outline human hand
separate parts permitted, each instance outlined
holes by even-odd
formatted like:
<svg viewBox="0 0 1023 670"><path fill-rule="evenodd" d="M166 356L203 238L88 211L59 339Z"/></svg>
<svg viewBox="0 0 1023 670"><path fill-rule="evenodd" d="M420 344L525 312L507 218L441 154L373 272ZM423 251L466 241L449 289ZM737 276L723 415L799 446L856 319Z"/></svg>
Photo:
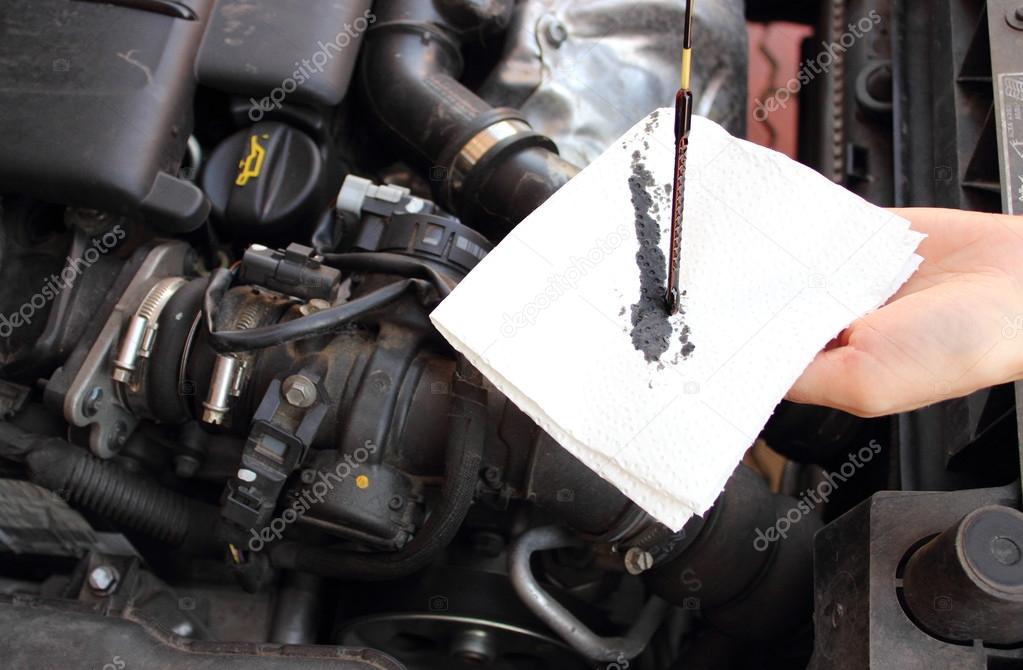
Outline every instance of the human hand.
<svg viewBox="0 0 1023 670"><path fill-rule="evenodd" d="M913 229L928 235L917 252L925 259L918 270L884 307L853 323L818 355L786 397L795 402L834 407L866 418L912 410L942 400L966 395L976 390L1023 378L1023 221L1015 217L937 209L904 209L895 211L911 221Z"/></svg>

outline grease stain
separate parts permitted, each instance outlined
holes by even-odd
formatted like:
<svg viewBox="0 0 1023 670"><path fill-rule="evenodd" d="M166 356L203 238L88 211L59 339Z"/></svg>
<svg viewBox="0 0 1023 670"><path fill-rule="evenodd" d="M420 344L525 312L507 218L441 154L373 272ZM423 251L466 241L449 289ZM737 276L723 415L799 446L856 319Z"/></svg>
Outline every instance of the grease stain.
<svg viewBox="0 0 1023 670"><path fill-rule="evenodd" d="M640 274L640 294L637 301L631 308L631 337L634 347L643 354L648 363L658 362L658 369L664 369L660 359L670 348L673 328L665 307L665 296L667 285L667 259L661 248L661 231L657 219L662 207L670 207L671 185L664 188L658 187L641 151L637 150L632 154L631 173L628 182L635 215L635 226L639 247L636 254L637 267ZM683 324L679 336L681 348L671 362L676 364L690 356L696 347L690 340L691 331L688 325ZM652 117L645 129L649 133L653 133L656 117ZM649 142L644 140L644 149L649 151Z"/></svg>

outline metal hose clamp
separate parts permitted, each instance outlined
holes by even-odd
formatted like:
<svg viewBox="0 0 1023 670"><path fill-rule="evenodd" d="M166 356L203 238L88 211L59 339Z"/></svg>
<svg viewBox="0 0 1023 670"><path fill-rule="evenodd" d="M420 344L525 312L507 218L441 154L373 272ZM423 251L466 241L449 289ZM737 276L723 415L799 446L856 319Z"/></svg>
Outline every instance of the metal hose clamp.
<svg viewBox="0 0 1023 670"><path fill-rule="evenodd" d="M149 290L130 321L117 355L114 359L111 376L115 381L126 385L132 382L139 358L148 358L151 354L158 326L158 320L164 308L179 289L187 283L182 277L169 277L160 280Z"/></svg>

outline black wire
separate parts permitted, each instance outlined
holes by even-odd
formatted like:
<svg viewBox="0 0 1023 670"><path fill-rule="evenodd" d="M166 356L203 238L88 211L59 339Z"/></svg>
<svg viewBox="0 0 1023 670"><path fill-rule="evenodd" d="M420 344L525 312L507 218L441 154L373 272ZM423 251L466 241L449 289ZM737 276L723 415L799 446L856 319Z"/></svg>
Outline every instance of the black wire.
<svg viewBox="0 0 1023 670"><path fill-rule="evenodd" d="M297 319L252 329L221 331L215 329L219 305L229 289L236 275L236 271L219 268L212 273L203 299L211 347L221 353L248 351L275 346L286 342L307 338L336 331L354 320L395 301L411 289L415 290L421 302L429 304L438 300L429 298L429 289L434 287L441 300L450 293L453 282L424 262L397 254L379 253L354 253L350 254L329 254L324 257L325 264L348 270L421 277L402 280L385 286L369 294Z"/></svg>
<svg viewBox="0 0 1023 670"><path fill-rule="evenodd" d="M454 280L442 274L426 262L413 257L384 252L369 252L365 253L330 253L322 255L324 264L343 270L400 275L428 280L433 284L442 300L448 295L456 283Z"/></svg>

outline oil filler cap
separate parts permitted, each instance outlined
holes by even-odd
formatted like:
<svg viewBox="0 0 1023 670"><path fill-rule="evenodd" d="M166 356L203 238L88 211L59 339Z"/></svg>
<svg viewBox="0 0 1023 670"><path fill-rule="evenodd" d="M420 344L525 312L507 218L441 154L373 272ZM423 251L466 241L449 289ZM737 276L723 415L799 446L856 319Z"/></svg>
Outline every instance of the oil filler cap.
<svg viewBox="0 0 1023 670"><path fill-rule="evenodd" d="M333 194L329 192L330 179L325 148L320 148L313 139L301 131L281 122L262 122L229 137L216 147L207 162L201 179L202 187L210 199L216 226L235 239L272 242L285 236L293 238L304 230L311 232L316 220L331 204Z"/></svg>

